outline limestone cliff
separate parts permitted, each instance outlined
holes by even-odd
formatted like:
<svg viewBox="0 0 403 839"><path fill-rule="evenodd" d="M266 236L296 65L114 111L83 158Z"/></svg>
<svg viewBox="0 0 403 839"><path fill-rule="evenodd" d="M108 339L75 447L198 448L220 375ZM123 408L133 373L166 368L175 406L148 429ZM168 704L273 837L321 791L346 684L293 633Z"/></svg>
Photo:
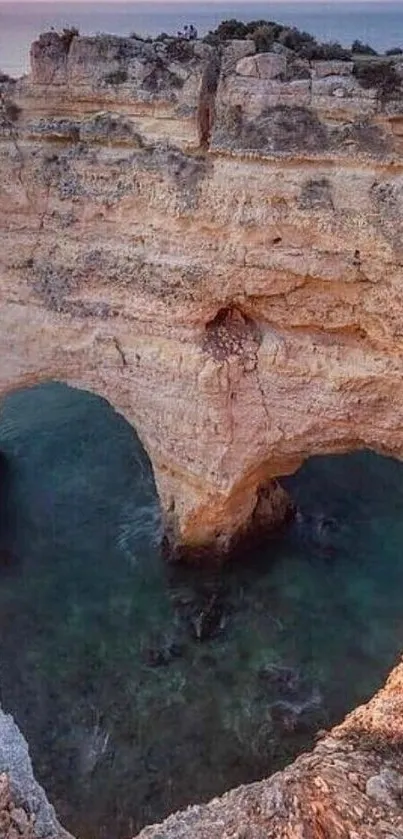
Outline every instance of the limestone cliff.
<svg viewBox="0 0 403 839"><path fill-rule="evenodd" d="M169 39L153 43L107 36L89 38L48 32L31 47L32 74L14 84L3 84L0 153L0 314L0 393L46 379L58 379L103 395L134 424L149 454L173 544L224 550L248 527L281 520L288 505L284 494L273 479L296 469L308 455L367 447L399 457L403 456L403 248L403 122L402 61L394 61L389 83L373 87L357 74L353 62L306 62L286 50L255 55L252 41L232 41L218 49L203 43Z"/></svg>

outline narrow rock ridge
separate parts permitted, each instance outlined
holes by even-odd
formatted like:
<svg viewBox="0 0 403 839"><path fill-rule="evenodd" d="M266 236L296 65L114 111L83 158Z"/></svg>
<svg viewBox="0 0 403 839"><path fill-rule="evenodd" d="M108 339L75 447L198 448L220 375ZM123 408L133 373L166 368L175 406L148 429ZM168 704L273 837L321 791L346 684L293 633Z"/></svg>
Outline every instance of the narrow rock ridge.
<svg viewBox="0 0 403 839"><path fill-rule="evenodd" d="M0 153L0 351L7 360L0 372L0 393L53 378L104 395L135 427L151 459L171 547L180 555L222 556L261 526L274 526L293 509L275 479L296 470L307 456L366 447L401 458L403 454L403 249L403 61L393 60L393 85L372 88L358 78L350 61L303 62L288 51L255 54L251 41L228 41L219 51L203 42L172 39L152 43L110 36L84 37L52 32L41 36L31 49L32 74L14 83L1 84Z"/></svg>

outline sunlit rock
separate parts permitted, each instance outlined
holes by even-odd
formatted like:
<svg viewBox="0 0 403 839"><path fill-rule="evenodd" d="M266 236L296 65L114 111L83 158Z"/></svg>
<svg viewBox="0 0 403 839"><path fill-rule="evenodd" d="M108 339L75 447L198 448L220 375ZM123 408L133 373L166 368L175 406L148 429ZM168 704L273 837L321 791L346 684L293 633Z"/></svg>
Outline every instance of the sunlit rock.
<svg viewBox="0 0 403 839"><path fill-rule="evenodd" d="M104 395L136 428L152 462L171 547L224 554L253 528L263 489L266 501L259 525L278 525L279 491L275 479L296 469L310 455L367 447L399 457L403 455L402 268L403 181L400 174L403 103L398 59L387 77L352 73L352 61L303 62L284 49L256 55L253 41L228 41L220 51L207 44L169 38L155 43L113 36L82 37L74 32L44 35L31 47L32 74L15 85L2 85L0 221L3 232L0 279L1 311L1 392L48 379L62 380Z"/></svg>

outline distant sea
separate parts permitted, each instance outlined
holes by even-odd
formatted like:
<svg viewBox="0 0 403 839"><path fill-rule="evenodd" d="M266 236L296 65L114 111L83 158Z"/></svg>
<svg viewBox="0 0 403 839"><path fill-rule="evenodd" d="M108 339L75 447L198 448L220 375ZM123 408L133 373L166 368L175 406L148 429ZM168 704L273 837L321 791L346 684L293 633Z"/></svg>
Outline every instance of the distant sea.
<svg viewBox="0 0 403 839"><path fill-rule="evenodd" d="M41 31L75 24L84 35L107 32L126 36L134 31L143 35L155 35L161 32L175 33L187 23L193 23L201 35L218 25L221 20L235 17L242 20L271 19L309 31L321 40L336 40L347 46L356 38L370 43L379 51L403 45L403 0L391 2L380 1L342 2L335 0L308 2L244 2L225 3L219 2L195 3L177 2L87 2L63 3L41 2L4 2L0 1L0 70L14 76L24 74L29 70L28 56L30 44Z"/></svg>

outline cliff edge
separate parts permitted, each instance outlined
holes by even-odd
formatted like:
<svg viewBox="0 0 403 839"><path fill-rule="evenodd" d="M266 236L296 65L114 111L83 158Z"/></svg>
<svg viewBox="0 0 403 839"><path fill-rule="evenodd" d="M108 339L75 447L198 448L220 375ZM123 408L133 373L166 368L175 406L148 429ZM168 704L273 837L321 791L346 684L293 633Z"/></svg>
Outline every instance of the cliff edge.
<svg viewBox="0 0 403 839"><path fill-rule="evenodd" d="M57 820L54 809L49 803L43 790L35 780L26 741L11 716L6 714L0 708L0 839L73 839L70 834L61 827Z"/></svg>

